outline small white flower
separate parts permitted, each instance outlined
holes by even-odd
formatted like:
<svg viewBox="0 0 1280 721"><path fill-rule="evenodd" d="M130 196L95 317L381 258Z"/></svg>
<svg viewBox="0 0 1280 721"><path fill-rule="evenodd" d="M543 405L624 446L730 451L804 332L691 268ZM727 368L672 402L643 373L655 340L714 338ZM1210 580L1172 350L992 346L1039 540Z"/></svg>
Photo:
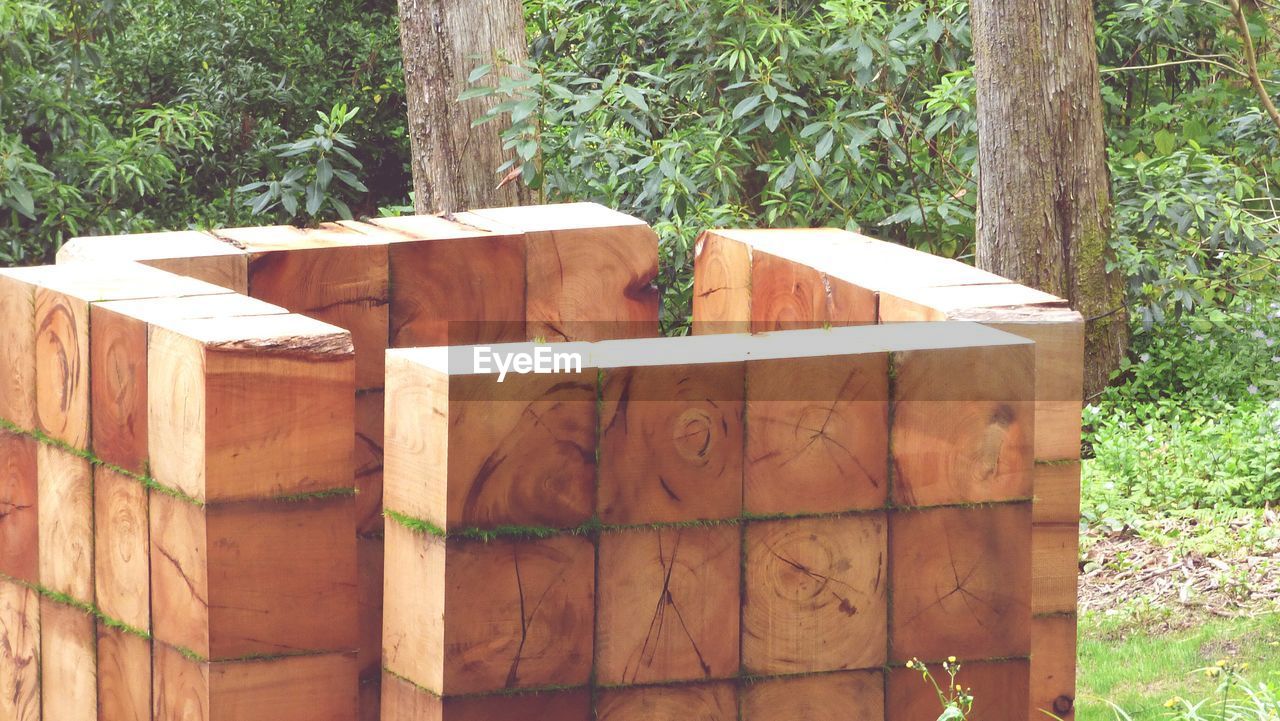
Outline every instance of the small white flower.
<svg viewBox="0 0 1280 721"><path fill-rule="evenodd" d="M1150 359L1150 355L1147 353L1142 353L1139 357L1142 362L1148 362Z"/></svg>
<svg viewBox="0 0 1280 721"><path fill-rule="evenodd" d="M1257 395L1259 391L1258 386L1250 384L1246 389L1249 394L1253 395Z"/></svg>
<svg viewBox="0 0 1280 721"><path fill-rule="evenodd" d="M1260 329L1258 329L1252 332L1253 337L1260 339L1265 339L1266 337L1265 333Z"/></svg>

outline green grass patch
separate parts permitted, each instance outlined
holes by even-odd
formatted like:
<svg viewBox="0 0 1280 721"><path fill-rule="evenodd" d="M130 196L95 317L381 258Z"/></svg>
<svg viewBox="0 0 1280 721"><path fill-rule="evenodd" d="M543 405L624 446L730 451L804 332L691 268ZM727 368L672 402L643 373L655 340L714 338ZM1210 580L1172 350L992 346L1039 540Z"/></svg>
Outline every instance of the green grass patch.
<svg viewBox="0 0 1280 721"><path fill-rule="evenodd" d="M1175 696L1197 700L1212 696L1219 680L1206 676L1201 670L1221 660L1250 664L1245 675L1254 682L1280 683L1280 613L1247 618L1207 620L1168 634L1153 633L1145 626L1163 624L1174 611L1152 611L1148 613L1128 613L1105 617L1090 613L1080 621L1077 715L1078 721L1107 721L1116 718L1108 700L1126 711L1134 721L1164 719L1170 714L1164 703Z"/></svg>

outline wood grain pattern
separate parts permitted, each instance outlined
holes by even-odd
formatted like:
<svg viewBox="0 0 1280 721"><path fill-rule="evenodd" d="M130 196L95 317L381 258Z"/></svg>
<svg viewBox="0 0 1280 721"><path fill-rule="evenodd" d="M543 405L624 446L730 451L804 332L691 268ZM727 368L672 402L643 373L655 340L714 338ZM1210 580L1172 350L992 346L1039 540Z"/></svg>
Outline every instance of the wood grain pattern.
<svg viewBox="0 0 1280 721"><path fill-rule="evenodd" d="M657 237L651 228L639 220L592 203L482 209L458 215L459 221L496 232L524 232L526 240L526 332L529 337L551 340L596 340L610 338L652 337L658 335Z"/></svg>
<svg viewBox="0 0 1280 721"><path fill-rule="evenodd" d="M1031 533L1032 564L1033 568L1031 599L1032 614L1074 614L1077 608L1079 563L1079 523L1064 523L1060 524L1035 524Z"/></svg>
<svg viewBox="0 0 1280 721"><path fill-rule="evenodd" d="M1030 503L968 508L943 508L890 514L890 568L892 608L890 614L891 661L902 662L917 657L923 660L938 660L953 655L966 660L1028 655L1030 647L1029 632L1031 598Z"/></svg>
<svg viewBox="0 0 1280 721"><path fill-rule="evenodd" d="M358 390L383 386L383 357L387 347L389 323L389 279L387 246L382 244L316 247L254 253L249 266L249 292L251 296L350 331L355 348L356 383Z"/></svg>
<svg viewBox="0 0 1280 721"><path fill-rule="evenodd" d="M751 332L761 332L859 324L871 324L876 322L877 297L875 292L843 281L820 270L756 250L751 257Z"/></svg>
<svg viewBox="0 0 1280 721"><path fill-rule="evenodd" d="M383 537L360 537L357 544L358 584L358 625L359 637L358 656L362 686L361 695L366 695L362 685L370 682L377 683L381 676L383 587L384 581L383 565L385 542Z"/></svg>
<svg viewBox="0 0 1280 721"><path fill-rule="evenodd" d="M151 717L152 663L151 643L146 639L106 626L99 621L97 628L97 721L149 721Z"/></svg>
<svg viewBox="0 0 1280 721"><path fill-rule="evenodd" d="M358 394L355 403L355 424L356 436L353 462L355 482L358 493L355 502L357 532L362 535L381 533L383 528L384 435L385 410L384 405L385 394L381 389Z"/></svg>
<svg viewBox="0 0 1280 721"><path fill-rule="evenodd" d="M751 249L748 245L726 237L712 230L701 233L695 245L695 255L692 324L693 334L700 335L715 333L744 333L750 331L751 308Z"/></svg>
<svg viewBox="0 0 1280 721"><path fill-rule="evenodd" d="M15 721L41 721L40 681L40 599L37 591L10 580L0 577L0 718Z"/></svg>
<svg viewBox="0 0 1280 721"><path fill-rule="evenodd" d="M59 264L108 260L132 260L154 268L186 277L195 278L240 293L247 293L247 255L243 250L208 233L200 231L172 231L114 236L81 237L70 239L58 252L57 260Z"/></svg>
<svg viewBox="0 0 1280 721"><path fill-rule="evenodd" d="M88 721L96 717L97 702L96 657L96 630L94 618L80 609L58 603L43 597L40 602L41 680L42 716L49 720Z"/></svg>
<svg viewBox="0 0 1280 721"><path fill-rule="evenodd" d="M326 654L247 661L201 662L190 660L163 644L156 644L154 655L155 672L154 721L352 721L357 713L355 654Z"/></svg>
<svg viewBox="0 0 1280 721"><path fill-rule="evenodd" d="M147 416L147 349L148 327L146 321L114 311L108 303L92 306L90 311L89 380L91 400L93 449L95 454L106 462L140 474L145 471L148 459Z"/></svg>
<svg viewBox="0 0 1280 721"><path fill-rule="evenodd" d="M356 538L350 498L294 503L240 503L199 507L155 493L151 505L151 566L153 633L158 641L189 649L213 661L250 655L350 649L358 647L357 608Z"/></svg>
<svg viewBox="0 0 1280 721"><path fill-rule="evenodd" d="M89 412L90 408L89 385L90 360L89 355L89 303L70 296L42 287L36 290L36 391L38 428L45 433L76 448L85 449L89 444Z"/></svg>
<svg viewBox="0 0 1280 721"><path fill-rule="evenodd" d="M148 510L149 501L147 489L138 481L103 466L93 468L94 490L94 549L96 604L105 615L139 629L150 629L150 552Z"/></svg>
<svg viewBox="0 0 1280 721"><path fill-rule="evenodd" d="M774 521L750 524L746 529L745 598L742 616L742 663L748 673L764 675L815 672L878 667L885 664L888 616L887 521L882 513L834 518Z"/></svg>
<svg viewBox="0 0 1280 721"><path fill-rule="evenodd" d="M526 694L441 698L385 672L382 684L382 721L588 721L593 719L590 691L586 689L541 692Z"/></svg>
<svg viewBox="0 0 1280 721"><path fill-rule="evenodd" d="M25 430L36 429L35 338L35 289L41 270L32 268L10 269L0 269L0 416Z"/></svg>
<svg viewBox="0 0 1280 721"><path fill-rule="evenodd" d="M1025 659L994 662L963 662L955 681L971 691L975 699L971 717L992 721L1026 721L1029 692L1029 665ZM936 690L932 685L923 680L918 670L900 667L889 670L886 703L886 716L891 719L922 719L937 717L939 705ZM941 673L937 664L932 667L934 674Z"/></svg>
<svg viewBox="0 0 1280 721"><path fill-rule="evenodd" d="M39 539L37 443L35 439L0 429L0 574L31 583L39 583Z"/></svg>
<svg viewBox="0 0 1280 721"><path fill-rule="evenodd" d="M94 590L94 572L93 489L91 465L87 460L51 445L39 444L37 448L39 527L39 560L40 582L45 588L68 595L82 602L92 602Z"/></svg>
<svg viewBox="0 0 1280 721"><path fill-rule="evenodd" d="M739 666L739 614L730 611L740 605L741 546L740 529L731 525L701 528L679 528L610 532L601 535L600 546L596 659L596 677L603 684L627 684L724 678L735 674Z"/></svg>
<svg viewBox="0 0 1280 721"><path fill-rule="evenodd" d="M877 670L833 673L813 676L771 679L748 683L742 689L742 721L864 721L885 721L883 672Z"/></svg>
<svg viewBox="0 0 1280 721"><path fill-rule="evenodd" d="M390 300L390 346L399 348L525 341L525 240L522 234L489 233L478 237L464 237L465 229L454 239L440 238L392 244L389 249L392 281Z"/></svg>
<svg viewBox="0 0 1280 721"><path fill-rule="evenodd" d="M731 518L739 516L742 506L743 421L744 363L710 364L603 369L598 510L605 523L639 523Z"/></svg>
<svg viewBox="0 0 1280 721"><path fill-rule="evenodd" d="M167 390L149 395L148 430L152 471L157 480L206 501L241 500L354 486L352 463L355 404L352 352L348 334L334 327L295 314L218 319L170 321L153 326L148 351L148 386Z"/></svg>
<svg viewBox="0 0 1280 721"><path fill-rule="evenodd" d="M894 470L893 502L904 507L1031 498L1032 492L1031 464L1034 421L1032 400L1034 392L1033 345L1017 345L895 352L894 422L891 428Z"/></svg>
<svg viewBox="0 0 1280 721"><path fill-rule="evenodd" d="M1047 718L1046 713L1050 713L1063 721L1074 719L1076 680L1077 619L1075 615L1037 617L1032 619L1032 648L1030 664L1031 719Z"/></svg>
<svg viewBox="0 0 1280 721"><path fill-rule="evenodd" d="M1037 463L1034 468L1034 485L1033 522L1038 524L1049 523L1076 523L1080 520L1081 496L1081 466L1079 460L1053 463Z"/></svg>
<svg viewBox="0 0 1280 721"><path fill-rule="evenodd" d="M594 549L588 539L566 536L538 540L444 541L387 524L384 602L384 663L389 670L439 694L453 695L552 685L586 684L591 671L594 600Z"/></svg>
<svg viewBox="0 0 1280 721"><path fill-rule="evenodd" d="M864 355L757 361L747 362L747 425L744 503L750 513L820 513L884 507L888 497L888 354L877 353Z"/></svg>
<svg viewBox="0 0 1280 721"><path fill-rule="evenodd" d="M389 360L385 488L387 508L430 521L447 530L508 525L537 525L563 528L581 525L592 516L595 492L595 434L597 413L593 369L570 373L510 375L501 383L491 374L456 375L412 361L407 357Z"/></svg>
<svg viewBox="0 0 1280 721"><path fill-rule="evenodd" d="M737 692L732 682L703 684L607 689L600 692L596 718L600 721L733 721L738 718Z"/></svg>

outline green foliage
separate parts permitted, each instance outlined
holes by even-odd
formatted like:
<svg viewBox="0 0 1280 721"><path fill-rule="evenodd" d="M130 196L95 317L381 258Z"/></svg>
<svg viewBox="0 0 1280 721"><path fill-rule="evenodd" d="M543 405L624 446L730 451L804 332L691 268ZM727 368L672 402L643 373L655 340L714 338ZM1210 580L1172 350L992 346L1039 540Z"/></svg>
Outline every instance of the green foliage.
<svg viewBox="0 0 1280 721"><path fill-rule="evenodd" d="M254 195L244 201L255 215L267 214L279 208L290 222L300 218L311 224L329 211L335 211L344 219L353 219L351 209L341 196L353 192L365 193L368 189L359 181L354 172L362 169L364 165L351 153L357 146L341 129L359 114L359 108L348 109L345 104L338 104L328 113L321 111L317 113L320 120L305 137L296 141L273 146L277 158L289 160L292 166L277 180L255 182L239 187L236 192ZM332 184L336 178L341 185Z"/></svg>
<svg viewBox="0 0 1280 721"><path fill-rule="evenodd" d="M250 210L237 200L236 187L266 178L282 179L299 162L277 156L277 146L305 134L319 109L359 105L367 111L347 119L343 133L358 146L332 170L343 190L325 193L314 213L302 213L312 177L294 179L302 186L298 214L285 212L282 192L275 218L303 222L349 214L373 214L379 204L400 201L406 193L408 153L395 5L357 0L142 0L30 2L10 0L0 6L0 264L28 264L46 261L68 236L250 223ZM365 183L373 189L361 197L349 192Z"/></svg>
<svg viewBox="0 0 1280 721"><path fill-rule="evenodd" d="M1097 404L1085 408L1086 438L1094 458L1085 465L1083 509L1085 520L1114 530L1139 523L1146 516L1206 509L1225 512L1235 508L1259 508L1280 502L1280 357L1280 302L1248 296L1232 300L1222 308L1204 306L1178 322L1160 323L1138 338L1134 357L1124 363L1124 383L1109 389Z"/></svg>

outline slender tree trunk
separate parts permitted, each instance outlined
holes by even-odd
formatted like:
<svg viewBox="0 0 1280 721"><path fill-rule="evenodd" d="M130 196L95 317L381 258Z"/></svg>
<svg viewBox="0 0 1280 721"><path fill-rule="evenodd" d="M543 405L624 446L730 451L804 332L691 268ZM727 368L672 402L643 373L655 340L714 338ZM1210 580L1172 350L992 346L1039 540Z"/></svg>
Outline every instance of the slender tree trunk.
<svg viewBox="0 0 1280 721"><path fill-rule="evenodd" d="M399 0L399 8L416 208L418 213L451 212L472 208L526 204L530 200L529 190L519 179L504 183L496 170L514 154L501 148L500 123L495 122L473 127L472 122L498 101L489 97L458 102L458 96L467 86L467 77L475 67L486 64L503 65L508 73L528 56L521 0Z"/></svg>
<svg viewBox="0 0 1280 721"><path fill-rule="evenodd" d="M1127 350L1128 326L1122 274L1105 268L1114 255L1109 246L1112 212L1094 31L1093 7L1091 0L1045 0L1007 3L996 0L971 0L971 10L977 91L979 144L977 258L980 267L1070 300L1087 321L1085 389L1088 396L1101 390Z"/></svg>

